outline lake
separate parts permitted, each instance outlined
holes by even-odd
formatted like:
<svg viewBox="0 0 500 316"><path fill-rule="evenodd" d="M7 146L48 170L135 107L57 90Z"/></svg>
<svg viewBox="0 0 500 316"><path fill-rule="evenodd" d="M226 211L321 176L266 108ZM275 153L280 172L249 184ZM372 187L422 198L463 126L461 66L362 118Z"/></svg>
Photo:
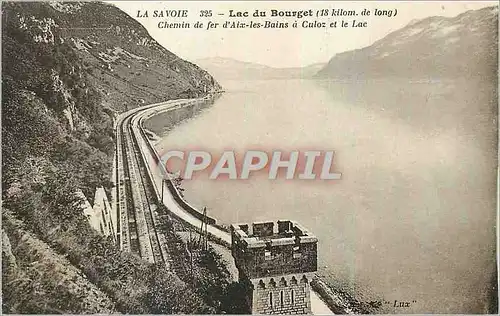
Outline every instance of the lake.
<svg viewBox="0 0 500 316"><path fill-rule="evenodd" d="M296 219L319 238L319 272L333 287L354 295L360 301L387 300L379 312L395 313L482 313L488 307L492 284L496 284L495 224L496 217L497 114L496 87L492 83L464 80L427 82L387 80L355 83L299 80L221 81L226 92L212 104L158 116L148 121L146 126L163 137L157 145L159 151L203 149L216 153L231 149L243 152L250 149L281 150L335 150L335 169L342 173L342 180L268 180L265 175L256 175L247 180L209 180L207 176L183 181L186 199L195 206L207 207L209 216L215 217L221 224L283 219ZM410 307L398 308L391 307L394 300L411 302Z"/></svg>

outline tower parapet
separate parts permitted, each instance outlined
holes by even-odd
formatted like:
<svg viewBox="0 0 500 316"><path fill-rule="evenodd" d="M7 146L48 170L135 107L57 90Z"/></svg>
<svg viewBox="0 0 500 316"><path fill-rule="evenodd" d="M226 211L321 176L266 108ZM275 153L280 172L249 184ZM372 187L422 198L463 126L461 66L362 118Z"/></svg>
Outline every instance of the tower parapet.
<svg viewBox="0 0 500 316"><path fill-rule="evenodd" d="M235 224L231 226L232 244L232 253L239 273L240 280L249 280L252 285L251 297L247 297L253 314L307 314L311 312L309 283L317 269L317 238L297 222L286 220L276 222L256 222L251 225L245 224Z"/></svg>

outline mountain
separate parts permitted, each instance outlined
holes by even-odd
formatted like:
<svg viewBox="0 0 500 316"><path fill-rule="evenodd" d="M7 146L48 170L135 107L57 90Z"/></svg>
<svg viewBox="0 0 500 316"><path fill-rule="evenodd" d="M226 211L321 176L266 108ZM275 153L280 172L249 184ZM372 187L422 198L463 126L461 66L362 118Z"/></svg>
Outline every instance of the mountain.
<svg viewBox="0 0 500 316"><path fill-rule="evenodd" d="M220 90L218 83L205 71L173 54L151 38L143 26L113 5L96 2L41 2L39 3L7 3L3 6L8 10L5 15L9 27L16 27L25 33L29 33L33 41L43 46L51 47L58 46L68 50L75 54L90 79L113 108L119 111L140 105L162 101L167 99L197 97L213 91ZM14 62L7 66L11 72L22 71L24 69L15 69L18 65Z"/></svg>
<svg viewBox="0 0 500 316"><path fill-rule="evenodd" d="M229 58L215 57L196 60L195 63L213 75L218 80L256 80L279 79L310 78L325 65L321 63L313 64L305 67L283 68L276 68L256 63L241 61Z"/></svg>
<svg viewBox="0 0 500 316"><path fill-rule="evenodd" d="M417 78L440 77L453 78L459 76L479 76L496 77L498 65L498 7L489 7L478 10L468 11L453 18L439 17L431 17L420 20L413 20L406 26L377 41L370 46L364 48L337 54L329 61L327 65L316 74L316 78L350 79L391 77Z"/></svg>
<svg viewBox="0 0 500 316"><path fill-rule="evenodd" d="M214 312L214 305L203 297L198 288L180 279L178 275L161 267L152 266L131 253L121 252L113 243L91 228L81 208L83 201L92 197L96 188L102 186L109 192L115 141L113 123L116 113L142 104L178 98L198 97L220 89L218 83L205 71L173 54L153 40L139 23L112 5L96 2L2 2L2 284L2 312L16 314L72 314L107 313L148 314L190 313L203 314Z"/></svg>

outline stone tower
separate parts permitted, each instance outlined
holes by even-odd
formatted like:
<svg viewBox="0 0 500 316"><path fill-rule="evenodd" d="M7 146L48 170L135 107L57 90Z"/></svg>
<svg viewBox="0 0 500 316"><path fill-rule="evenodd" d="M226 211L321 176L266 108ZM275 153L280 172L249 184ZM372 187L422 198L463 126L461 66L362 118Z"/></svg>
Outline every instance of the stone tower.
<svg viewBox="0 0 500 316"><path fill-rule="evenodd" d="M247 301L252 314L311 314L310 289L310 283L317 269L317 238L297 223L292 221L278 221L276 226L274 222L265 222L253 223L251 227L247 224L235 224L231 226L232 244L232 254L239 272L240 282L245 282L249 285Z"/></svg>

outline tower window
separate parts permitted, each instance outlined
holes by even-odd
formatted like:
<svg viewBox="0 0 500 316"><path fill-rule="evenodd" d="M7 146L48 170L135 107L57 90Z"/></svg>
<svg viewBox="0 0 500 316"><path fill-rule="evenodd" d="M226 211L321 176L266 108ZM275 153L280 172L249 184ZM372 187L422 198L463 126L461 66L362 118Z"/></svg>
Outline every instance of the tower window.
<svg viewBox="0 0 500 316"><path fill-rule="evenodd" d="M294 304L295 302L295 294L293 288L291 291L291 304Z"/></svg>
<svg viewBox="0 0 500 316"><path fill-rule="evenodd" d="M294 246L293 249L293 258L296 259L301 257L301 250L299 246Z"/></svg>
<svg viewBox="0 0 500 316"><path fill-rule="evenodd" d="M269 292L269 306L272 307L273 307L273 293L271 292Z"/></svg>
<svg viewBox="0 0 500 316"><path fill-rule="evenodd" d="M272 252L271 254L272 247L270 242L268 242L267 241L265 250L264 252L265 260L271 260L272 258Z"/></svg>
<svg viewBox="0 0 500 316"><path fill-rule="evenodd" d="M271 251L267 250L266 250L264 254L265 256L265 260L271 260L272 258L272 256Z"/></svg>
<svg viewBox="0 0 500 316"><path fill-rule="evenodd" d="M284 295L283 291L280 291L280 302L282 308L284 304Z"/></svg>

